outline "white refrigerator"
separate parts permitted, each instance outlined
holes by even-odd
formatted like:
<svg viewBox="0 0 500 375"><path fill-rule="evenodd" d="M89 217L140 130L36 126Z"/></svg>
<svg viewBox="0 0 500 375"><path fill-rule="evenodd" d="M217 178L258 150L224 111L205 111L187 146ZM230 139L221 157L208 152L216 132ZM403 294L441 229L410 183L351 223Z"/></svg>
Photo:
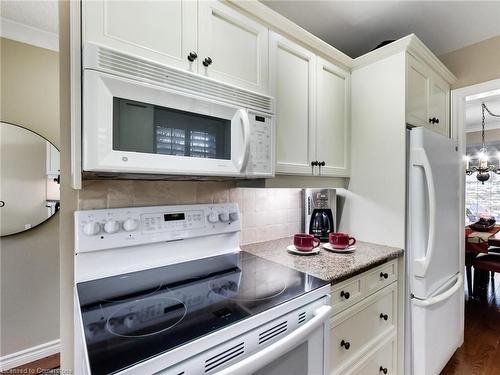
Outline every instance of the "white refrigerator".
<svg viewBox="0 0 500 375"><path fill-rule="evenodd" d="M460 344L463 336L463 316L461 312L463 295L463 280L460 268L460 236L464 228L460 224L460 199L461 159L455 141L422 128L409 129L408 182L407 250L406 252L407 280L406 338L406 374L427 375L439 374Z"/></svg>

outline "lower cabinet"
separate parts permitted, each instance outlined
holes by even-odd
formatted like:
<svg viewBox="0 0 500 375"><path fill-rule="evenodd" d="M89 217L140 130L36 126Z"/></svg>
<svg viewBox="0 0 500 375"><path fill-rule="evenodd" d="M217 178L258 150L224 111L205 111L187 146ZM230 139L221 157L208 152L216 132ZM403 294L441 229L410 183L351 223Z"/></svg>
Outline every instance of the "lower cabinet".
<svg viewBox="0 0 500 375"><path fill-rule="evenodd" d="M330 341L330 375L339 374L396 374L397 370L398 306L397 259L380 266L333 286L331 290L333 313L330 323L331 330Z"/></svg>

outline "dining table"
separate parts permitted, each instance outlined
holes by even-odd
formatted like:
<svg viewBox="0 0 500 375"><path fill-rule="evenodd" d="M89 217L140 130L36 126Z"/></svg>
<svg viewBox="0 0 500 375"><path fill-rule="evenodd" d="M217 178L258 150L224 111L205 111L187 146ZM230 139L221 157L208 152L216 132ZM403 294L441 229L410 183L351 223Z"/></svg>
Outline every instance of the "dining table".
<svg viewBox="0 0 500 375"><path fill-rule="evenodd" d="M496 253L500 252L500 225L496 225L486 231L478 231L474 230L468 226L465 227L465 260L467 283L469 294L472 294L472 271L471 273L473 259L474 260L479 254Z"/></svg>

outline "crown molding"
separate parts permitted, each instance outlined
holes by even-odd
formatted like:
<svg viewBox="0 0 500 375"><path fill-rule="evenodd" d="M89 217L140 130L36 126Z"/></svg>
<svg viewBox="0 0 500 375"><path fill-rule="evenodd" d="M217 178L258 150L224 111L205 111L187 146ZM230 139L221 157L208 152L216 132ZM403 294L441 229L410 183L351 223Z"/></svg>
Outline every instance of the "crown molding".
<svg viewBox="0 0 500 375"><path fill-rule="evenodd" d="M58 34L46 31L30 26L6 18L0 17L0 35L1 37L32 45L38 47L58 52L59 50L59 39Z"/></svg>

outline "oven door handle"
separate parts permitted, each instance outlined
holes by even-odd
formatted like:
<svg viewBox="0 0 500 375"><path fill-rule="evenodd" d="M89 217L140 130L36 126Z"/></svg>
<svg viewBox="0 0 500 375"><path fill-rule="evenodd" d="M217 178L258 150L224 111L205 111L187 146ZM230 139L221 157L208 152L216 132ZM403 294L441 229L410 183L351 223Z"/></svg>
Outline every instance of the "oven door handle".
<svg viewBox="0 0 500 375"><path fill-rule="evenodd" d="M243 109L239 109L237 115L241 123L242 128L243 140L243 153L236 167L239 172L243 173L246 168L248 162L250 149L250 139L251 137L250 132L251 132L248 112Z"/></svg>
<svg viewBox="0 0 500 375"><path fill-rule="evenodd" d="M216 373L218 375L228 375L235 374L242 375L251 374L267 365L288 352L305 340L330 317L331 309L330 305L323 305L314 312L314 317L301 327L282 339L246 358L233 365L222 370Z"/></svg>

